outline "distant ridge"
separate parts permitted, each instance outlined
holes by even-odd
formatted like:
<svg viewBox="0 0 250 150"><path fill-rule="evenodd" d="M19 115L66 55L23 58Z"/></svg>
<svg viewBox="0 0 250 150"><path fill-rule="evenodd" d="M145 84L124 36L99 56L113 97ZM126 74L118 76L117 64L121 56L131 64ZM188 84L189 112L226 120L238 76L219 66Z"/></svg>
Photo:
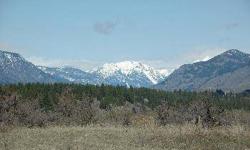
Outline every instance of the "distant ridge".
<svg viewBox="0 0 250 150"><path fill-rule="evenodd" d="M207 61L199 62L192 64L187 64L183 65L167 77L166 80L160 83L155 86L156 88L165 90L170 91L182 89L180 90L194 91L223 89L225 91L240 92L250 88L250 55L242 52L236 49L231 49Z"/></svg>

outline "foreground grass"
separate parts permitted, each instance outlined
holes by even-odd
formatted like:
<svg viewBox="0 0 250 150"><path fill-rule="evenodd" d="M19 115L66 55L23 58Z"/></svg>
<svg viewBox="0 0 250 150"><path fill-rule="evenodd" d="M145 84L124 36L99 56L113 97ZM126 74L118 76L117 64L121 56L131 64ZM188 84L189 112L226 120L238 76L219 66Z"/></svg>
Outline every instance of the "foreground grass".
<svg viewBox="0 0 250 150"><path fill-rule="evenodd" d="M138 127L130 127L126 128L122 127L101 127L97 126L79 127L58 127L36 128L14 128L5 132L0 132L0 149L22 150L33 149L39 149L43 150L52 149L68 150L75 149L98 150L102 149L107 150L112 150L116 149L123 150L135 149L145 150L154 149L158 150L165 149L223 149L227 150L230 149L250 149L250 127L236 126L215 128L207 130L190 125L175 126L160 127L146 127L142 128Z"/></svg>

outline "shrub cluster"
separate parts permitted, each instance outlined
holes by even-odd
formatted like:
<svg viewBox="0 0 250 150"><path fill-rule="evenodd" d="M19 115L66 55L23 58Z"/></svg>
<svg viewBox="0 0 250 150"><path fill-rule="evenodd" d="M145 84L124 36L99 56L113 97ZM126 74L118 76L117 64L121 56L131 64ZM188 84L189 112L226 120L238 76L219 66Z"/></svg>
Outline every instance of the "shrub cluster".
<svg viewBox="0 0 250 150"><path fill-rule="evenodd" d="M98 124L102 125L109 124L122 125L126 126L133 125L145 125L154 124L154 120L158 125L177 124L182 124L188 122L192 122L197 125L201 125L204 127L212 127L222 125L227 125L233 122L232 117L233 113L227 113L237 109L247 112L250 108L250 96L246 94L221 94L209 92L202 92L198 93L194 92L177 91L173 92L167 92L143 88L132 88L121 87L84 85L62 84L30 84L24 85L21 84L17 85L8 85L0 87L0 125L12 125L32 127L37 126L42 127L48 125L78 125L82 126L90 124ZM246 119L237 119L242 122L250 122Z"/></svg>

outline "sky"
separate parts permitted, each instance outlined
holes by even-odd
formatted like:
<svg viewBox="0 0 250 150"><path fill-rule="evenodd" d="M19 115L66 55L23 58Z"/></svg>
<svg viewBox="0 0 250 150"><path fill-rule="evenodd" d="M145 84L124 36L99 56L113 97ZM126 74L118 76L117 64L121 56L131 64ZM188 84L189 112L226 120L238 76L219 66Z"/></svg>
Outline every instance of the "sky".
<svg viewBox="0 0 250 150"><path fill-rule="evenodd" d="M250 0L70 0L0 0L0 49L19 53L29 60L38 65L57 66L71 65L87 70L105 63L129 60L140 61L157 68L175 68L184 63L189 63L210 58L228 49L238 49L244 52L250 53Z"/></svg>

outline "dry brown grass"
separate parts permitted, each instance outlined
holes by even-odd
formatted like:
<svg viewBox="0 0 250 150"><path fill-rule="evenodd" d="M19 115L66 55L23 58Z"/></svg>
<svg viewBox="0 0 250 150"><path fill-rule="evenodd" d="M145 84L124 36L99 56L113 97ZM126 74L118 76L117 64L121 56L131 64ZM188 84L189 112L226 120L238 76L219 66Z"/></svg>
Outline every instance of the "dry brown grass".
<svg viewBox="0 0 250 150"><path fill-rule="evenodd" d="M68 150L75 149L97 150L104 149L102 150L122 149L126 150L139 149L147 150L152 149L205 149L226 149L224 150L233 149L250 149L250 127L246 127L239 125L209 129L209 130L187 124L188 125L170 125L163 127L158 127L154 126L148 127L130 127L126 128L121 126L115 127L102 127L98 126L76 127L58 127L36 128L16 128L12 129L7 132L0 132L0 149L22 150L33 149L45 149L43 150L52 149Z"/></svg>

